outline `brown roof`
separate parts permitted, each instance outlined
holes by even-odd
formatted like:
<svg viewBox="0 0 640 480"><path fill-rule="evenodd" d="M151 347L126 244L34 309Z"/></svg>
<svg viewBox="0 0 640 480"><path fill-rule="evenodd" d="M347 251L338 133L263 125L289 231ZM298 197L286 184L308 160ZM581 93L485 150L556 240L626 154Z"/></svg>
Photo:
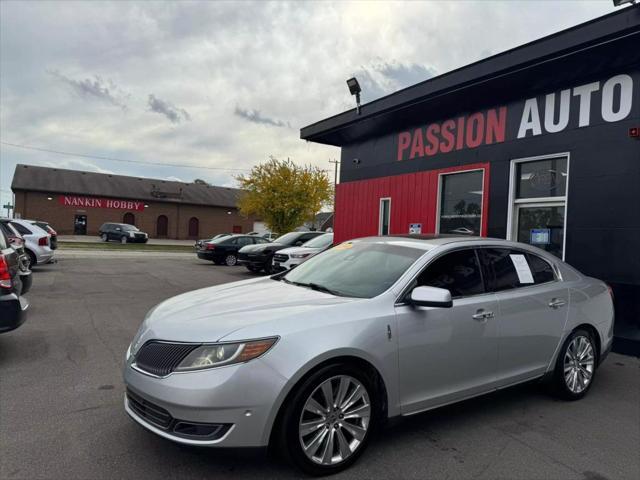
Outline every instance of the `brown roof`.
<svg viewBox="0 0 640 480"><path fill-rule="evenodd" d="M63 194L70 194L178 203L227 207L236 207L238 199L242 191L240 189L164 180L116 175L36 166L17 164L11 187L13 191L34 191Z"/></svg>

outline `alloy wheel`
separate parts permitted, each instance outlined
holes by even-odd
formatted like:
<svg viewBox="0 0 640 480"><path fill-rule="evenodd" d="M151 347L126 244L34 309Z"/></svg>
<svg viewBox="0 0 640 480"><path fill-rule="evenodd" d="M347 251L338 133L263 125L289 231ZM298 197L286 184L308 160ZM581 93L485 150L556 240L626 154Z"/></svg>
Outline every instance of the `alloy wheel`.
<svg viewBox="0 0 640 480"><path fill-rule="evenodd" d="M127 243L127 239L124 235L122 238L121 236L121 242L122 244L126 244Z"/></svg>
<svg viewBox="0 0 640 480"><path fill-rule="evenodd" d="M227 255L225 259L225 262L227 266L235 266L237 262L237 257L234 255Z"/></svg>
<svg viewBox="0 0 640 480"><path fill-rule="evenodd" d="M566 350L564 358L564 377L567 388L574 394L578 394L584 391L589 385L593 376L595 364L595 359L593 346L591 341L588 337L580 335L573 338Z"/></svg>
<svg viewBox="0 0 640 480"><path fill-rule="evenodd" d="M371 411L371 405L368 392L362 383L353 377L346 375L338 375L324 381L314 390L305 402L300 418L298 427L300 444L306 456L315 463L322 465L335 465L344 461L356 452L361 445L366 435L370 425Z"/></svg>
<svg viewBox="0 0 640 480"><path fill-rule="evenodd" d="M101 236L102 241L105 242L108 240L107 234L103 233Z"/></svg>

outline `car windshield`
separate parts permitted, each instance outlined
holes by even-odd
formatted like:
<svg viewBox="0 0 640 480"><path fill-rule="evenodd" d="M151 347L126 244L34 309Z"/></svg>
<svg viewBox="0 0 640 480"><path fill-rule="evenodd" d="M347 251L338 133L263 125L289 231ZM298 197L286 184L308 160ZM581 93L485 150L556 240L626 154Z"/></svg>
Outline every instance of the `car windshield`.
<svg viewBox="0 0 640 480"><path fill-rule="evenodd" d="M292 270L280 279L286 282L341 296L365 298L373 298L390 288L410 266L425 253L425 250L395 244L362 242L355 241L344 243L313 257Z"/></svg>
<svg viewBox="0 0 640 480"><path fill-rule="evenodd" d="M275 243L287 244L291 244L296 241L296 239L300 236L300 232L290 232L288 233L283 235L275 239L274 242Z"/></svg>
<svg viewBox="0 0 640 480"><path fill-rule="evenodd" d="M137 227L133 226L134 225L123 224L121 227L123 231L139 231Z"/></svg>
<svg viewBox="0 0 640 480"><path fill-rule="evenodd" d="M312 248L323 248L330 245L333 241L333 233L327 233L314 238L305 243L303 247Z"/></svg>

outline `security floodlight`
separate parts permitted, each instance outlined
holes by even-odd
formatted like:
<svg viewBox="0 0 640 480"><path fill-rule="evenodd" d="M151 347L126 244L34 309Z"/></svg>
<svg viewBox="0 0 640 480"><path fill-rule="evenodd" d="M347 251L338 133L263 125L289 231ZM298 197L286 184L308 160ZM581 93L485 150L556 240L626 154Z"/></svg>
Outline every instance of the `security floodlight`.
<svg viewBox="0 0 640 480"><path fill-rule="evenodd" d="M637 0L613 0L614 7L617 7L628 3L629 4L635 4L635 1Z"/></svg>
<svg viewBox="0 0 640 480"><path fill-rule="evenodd" d="M357 114L360 115L360 98L361 88L356 78L352 77L346 81L351 95L355 95L356 99L356 106Z"/></svg>

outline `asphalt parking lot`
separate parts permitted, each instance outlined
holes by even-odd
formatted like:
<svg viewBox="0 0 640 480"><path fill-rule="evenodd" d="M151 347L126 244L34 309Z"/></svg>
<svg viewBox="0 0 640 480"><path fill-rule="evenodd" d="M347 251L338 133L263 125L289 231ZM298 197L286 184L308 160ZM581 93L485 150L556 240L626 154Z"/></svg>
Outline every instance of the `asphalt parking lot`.
<svg viewBox="0 0 640 480"><path fill-rule="evenodd" d="M283 463L252 451L198 449L178 445L148 433L128 418L123 409L121 371L126 349L147 310L163 299L189 290L252 277L243 267L218 267L185 254L168 255L139 253L122 255L107 252L100 254L60 254L58 263L36 268L34 286L30 294L31 310L27 323L12 333L0 335L0 479L192 478L294 478L298 474ZM536 384L529 384L413 417L378 434L357 465L334 478L453 479L565 479L604 480L640 478L640 359L612 354L601 368L589 395L580 402L567 403L550 398Z"/></svg>

